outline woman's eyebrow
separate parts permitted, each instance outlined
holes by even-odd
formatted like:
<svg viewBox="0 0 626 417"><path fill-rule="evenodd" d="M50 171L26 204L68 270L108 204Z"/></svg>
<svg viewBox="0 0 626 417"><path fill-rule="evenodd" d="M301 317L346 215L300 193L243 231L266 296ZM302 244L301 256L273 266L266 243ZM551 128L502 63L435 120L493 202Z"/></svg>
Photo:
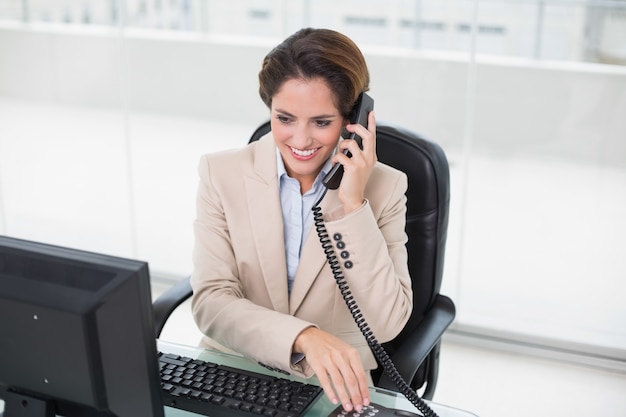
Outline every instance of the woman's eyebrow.
<svg viewBox="0 0 626 417"><path fill-rule="evenodd" d="M310 119L329 119L337 117L337 115L335 114L326 114L328 115L322 114L324 115L315 116Z"/></svg>
<svg viewBox="0 0 626 417"><path fill-rule="evenodd" d="M320 115L314 116L310 118L311 120L322 119L334 118L338 116L337 114L324 114ZM276 113L280 113L293 118L297 117L293 115L292 114L284 110L278 109L275 110Z"/></svg>

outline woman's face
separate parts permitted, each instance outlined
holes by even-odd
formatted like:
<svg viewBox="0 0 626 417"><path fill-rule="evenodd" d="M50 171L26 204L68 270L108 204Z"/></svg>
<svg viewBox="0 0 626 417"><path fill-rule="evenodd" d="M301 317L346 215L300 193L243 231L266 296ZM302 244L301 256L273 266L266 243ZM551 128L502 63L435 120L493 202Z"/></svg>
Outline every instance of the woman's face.
<svg viewBox="0 0 626 417"><path fill-rule="evenodd" d="M308 191L311 187L322 166L331 155L338 142L344 120L333 101L333 93L324 81L320 78L311 80L293 79L286 81L272 98L271 111L271 126L274 138L283 160L288 175L300 182L302 193Z"/></svg>

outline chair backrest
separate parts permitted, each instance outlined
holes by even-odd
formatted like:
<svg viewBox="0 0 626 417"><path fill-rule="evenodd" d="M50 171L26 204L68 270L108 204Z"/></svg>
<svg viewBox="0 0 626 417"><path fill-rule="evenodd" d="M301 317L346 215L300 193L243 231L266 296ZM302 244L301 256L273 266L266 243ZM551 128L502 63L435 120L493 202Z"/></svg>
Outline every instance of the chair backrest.
<svg viewBox="0 0 626 417"><path fill-rule="evenodd" d="M408 178L406 232L408 237L407 248L410 274L412 278L414 305L412 316L402 332L391 344L401 341L421 320L424 314L431 306L441 289L449 213L450 190L449 167L445 154L439 145L408 130L388 124L377 122L377 153L379 161L406 173Z"/></svg>
<svg viewBox="0 0 626 417"><path fill-rule="evenodd" d="M414 308L411 317L402 332L393 340L384 344L387 350L394 350L394 346L399 346L420 322L435 300L440 291L442 281L449 212L450 186L448 161L441 147L437 144L411 131L387 123L377 122L377 154L379 161L406 173L408 178L406 231L408 238L407 246L409 270L412 279ZM250 142L257 140L271 130L269 121L258 127L250 139Z"/></svg>

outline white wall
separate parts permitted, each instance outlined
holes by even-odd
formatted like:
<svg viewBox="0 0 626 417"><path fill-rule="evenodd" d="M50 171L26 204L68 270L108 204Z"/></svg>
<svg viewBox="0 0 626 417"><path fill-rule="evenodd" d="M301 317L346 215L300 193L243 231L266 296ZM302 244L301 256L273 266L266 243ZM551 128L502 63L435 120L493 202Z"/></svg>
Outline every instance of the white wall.
<svg viewBox="0 0 626 417"><path fill-rule="evenodd" d="M538 147L597 162L623 163L626 159L626 145L621 134L626 126L625 118L613 116L626 109L621 92L626 74L624 67L576 63L550 63L515 59L481 58L470 74L468 57L463 54L428 54L403 50L364 48L372 74L372 94L376 96L378 119L393 121L422 132L449 146L458 146L464 136L469 81L475 81L472 105L474 134L479 142L507 149L511 147L534 150ZM4 97L43 101L61 104L118 109L126 104L131 110L216 120L224 122L259 121L266 117L266 110L258 98L256 77L263 57L278 40L263 40L251 45L250 39L220 38L191 34L159 36L156 32L126 31L123 35L116 29L100 29L60 28L56 31L12 29L4 25L0 39L0 95ZM589 148L598 131L590 132L587 127L605 126L601 156ZM553 121L563 119L565 113L572 116L555 131ZM577 120L576 114L588 115L593 108L593 119Z"/></svg>
<svg viewBox="0 0 626 417"><path fill-rule="evenodd" d="M372 94L376 97L378 118L396 122L424 133L448 146L459 147L466 133L467 94L470 86L475 93L471 98L475 146L518 151L546 151L587 160L621 164L626 161L626 146L623 133L626 128L626 118L615 116L626 113L622 92L626 77L625 67L577 63L550 63L516 59L480 58L470 74L468 57L463 54L431 54L401 50L364 48L372 74ZM116 29L100 29L60 28L56 31L11 28L4 25L0 39L0 95L7 98L38 100L59 104L115 109L128 105L129 110L214 120L223 122L260 121L266 117L266 110L258 98L256 77L263 57L278 40L259 40L255 44L246 39L208 37L198 34L170 34L160 37L157 32L126 31L123 35ZM603 126L601 143L597 142L597 126ZM585 115L585 120L577 119L578 114Z"/></svg>

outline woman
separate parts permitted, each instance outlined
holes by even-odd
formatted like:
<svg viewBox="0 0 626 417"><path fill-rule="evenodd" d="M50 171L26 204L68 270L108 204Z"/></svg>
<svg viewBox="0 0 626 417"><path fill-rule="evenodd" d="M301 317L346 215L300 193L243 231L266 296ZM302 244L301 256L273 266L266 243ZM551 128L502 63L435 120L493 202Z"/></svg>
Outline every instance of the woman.
<svg viewBox="0 0 626 417"><path fill-rule="evenodd" d="M412 307L411 283L407 267L405 224L407 179L404 174L377 162L374 113L369 114L368 127L349 124L348 114L360 93L369 90L369 73L362 53L350 39L337 32L321 29L303 29L288 38L265 57L259 76L261 98L270 110L272 132L242 149L203 156L200 162L195 235L192 309L195 321L205 336L203 345L210 348L236 352L255 359L269 367L308 377L316 375L325 393L334 405L340 402L347 411L369 404L369 371L378 365L341 297L313 226L312 206L324 194L322 179L335 163L342 163L345 172L339 188L327 192L320 205L325 223L336 252L342 254L343 275L378 341L384 342L396 336L409 318ZM352 140L339 140L343 127L362 138L363 150ZM342 152L347 149L353 155L350 159Z"/></svg>

